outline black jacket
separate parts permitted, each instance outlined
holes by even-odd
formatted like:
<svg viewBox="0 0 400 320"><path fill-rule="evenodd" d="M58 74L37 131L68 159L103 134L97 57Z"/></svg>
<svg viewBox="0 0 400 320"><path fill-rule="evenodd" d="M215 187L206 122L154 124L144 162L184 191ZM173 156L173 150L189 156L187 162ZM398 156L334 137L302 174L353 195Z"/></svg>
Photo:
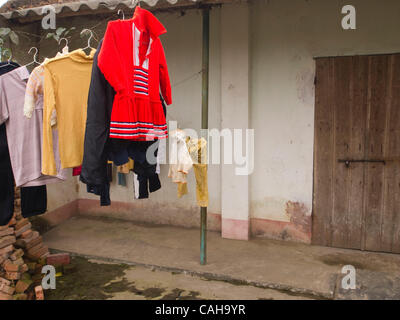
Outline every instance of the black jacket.
<svg viewBox="0 0 400 320"><path fill-rule="evenodd" d="M88 97L87 118L84 145L84 153L80 180L85 183L91 185L103 185L108 183L107 166L108 155L110 147L110 141L109 134L111 114L115 92L111 85L107 82L100 70L97 63L98 57L102 44L103 40L101 40L94 56L91 80Z"/></svg>
<svg viewBox="0 0 400 320"><path fill-rule="evenodd" d="M109 177L107 173L107 160L115 160L123 154L127 158L121 163L126 163L129 155L141 153L145 156L147 148L155 142L141 141L131 141L109 138L110 122L115 91L102 74L98 66L98 57L103 41L101 40L94 56L91 79L88 98L87 117L84 144L84 151L82 169L80 176L80 180L87 185L87 191L101 196L101 205L109 205L111 202L109 198ZM145 161L138 161L135 158L136 163L135 168L138 174L143 175L144 173L147 178L152 177L155 181L158 177L154 178L156 167L155 165L150 165ZM161 101L163 106L164 114L166 114L166 106L160 94ZM159 184L157 181L153 190L159 189ZM143 165L145 169L140 171Z"/></svg>
<svg viewBox="0 0 400 320"><path fill-rule="evenodd" d="M11 219L13 215L14 209L14 179L9 153L6 132L6 128L4 123L0 125L0 226L7 225ZM13 62L9 64L3 61L0 65L0 76L14 69L19 67L19 65Z"/></svg>

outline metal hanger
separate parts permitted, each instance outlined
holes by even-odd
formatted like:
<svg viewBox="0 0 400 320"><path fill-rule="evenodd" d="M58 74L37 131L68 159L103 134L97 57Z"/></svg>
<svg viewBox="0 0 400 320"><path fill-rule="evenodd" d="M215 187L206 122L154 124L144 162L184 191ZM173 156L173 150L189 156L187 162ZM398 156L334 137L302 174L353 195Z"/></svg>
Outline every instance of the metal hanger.
<svg viewBox="0 0 400 320"><path fill-rule="evenodd" d="M30 54L33 48L34 50L35 48L34 58L33 56L33 61L25 65L26 68L28 66L35 63L39 65L42 64L36 60L37 55L38 53L38 49L35 47L31 47L29 51L28 50L28 54Z"/></svg>
<svg viewBox="0 0 400 320"><path fill-rule="evenodd" d="M133 8L135 8L136 6L141 7L140 1L142 0L132 0L133 5L134 3Z"/></svg>
<svg viewBox="0 0 400 320"><path fill-rule="evenodd" d="M93 33L92 30L88 29L83 29L81 33L87 31L91 34L90 35L88 39L88 45L84 48L81 50L85 50L91 48L89 49L94 49L94 48L90 46L90 42L93 37Z"/></svg>
<svg viewBox="0 0 400 320"><path fill-rule="evenodd" d="M64 54L69 52L68 41L68 39L66 38L61 38L58 42L59 46L62 40L64 40L66 41L66 43L62 50L63 55Z"/></svg>
<svg viewBox="0 0 400 320"><path fill-rule="evenodd" d="M10 55L9 54L9 59L8 59L6 64L0 66L0 68L11 65L12 53L11 49L10 51L9 49L8 51Z"/></svg>
<svg viewBox="0 0 400 320"><path fill-rule="evenodd" d="M121 9L119 9L117 13L118 17L120 14L121 11L122 13L122 20L126 20L125 19L124 11Z"/></svg>

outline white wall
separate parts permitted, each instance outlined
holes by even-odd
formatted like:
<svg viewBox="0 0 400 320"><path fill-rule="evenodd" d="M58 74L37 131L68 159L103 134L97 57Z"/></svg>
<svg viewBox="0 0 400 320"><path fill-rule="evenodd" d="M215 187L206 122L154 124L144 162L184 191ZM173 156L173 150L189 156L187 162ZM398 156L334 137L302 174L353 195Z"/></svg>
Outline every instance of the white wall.
<svg viewBox="0 0 400 320"><path fill-rule="evenodd" d="M167 34L160 36L166 53L172 88L173 104L167 107L167 121L178 121L178 128L191 128L199 130L201 126L201 76L200 72L202 68L202 20L201 11L190 10L183 16L178 13L170 13L158 14L157 18L163 23L167 30ZM142 205L161 210L165 208L178 210L183 209L190 210L190 214L197 215L200 209L196 204L194 171L191 171L188 177L188 184L189 194L180 199L177 198L177 186L167 177L168 171L168 165L162 165L160 178L162 186L161 190L150 194L150 200L134 200L133 181L133 175L129 174L127 178L127 187L119 186L114 178L111 187L111 200L116 201L133 203L138 202ZM211 24L210 47L210 75L209 128L220 128L221 117L220 112L220 61L219 57L220 45L219 35L220 21L220 9L216 8L212 10L210 18ZM209 206L210 212L219 214L221 210L220 191L220 168L212 164L209 169L209 193L210 197ZM88 194L84 185L80 183L79 198L98 199L98 197Z"/></svg>
<svg viewBox="0 0 400 320"><path fill-rule="evenodd" d="M250 5L251 17L251 125L255 130L255 170L251 178L250 188L252 217L272 220L289 221L284 209L287 201L297 201L306 205L310 215L312 204L314 113L314 82L315 64L312 57L400 52L400 1L394 0L381 1L377 0L328 1L314 0L256 0ZM345 31L341 28L341 7L347 4L355 5L357 12L357 30Z"/></svg>
<svg viewBox="0 0 400 320"><path fill-rule="evenodd" d="M400 52L400 0L353 0L349 2L340 0L252 0L249 6L249 47L247 51L249 57L248 84L242 84L248 88L248 103L243 102L249 116L249 127L255 129L255 169L249 180L250 218L287 222L291 219L286 212L286 205L289 201L298 202L306 207L307 215L312 212L314 116L314 83L315 65L313 57ZM194 75L201 70L201 11L189 10L183 17L178 13L166 13L156 15L169 31L161 37L166 53L173 89L173 105L168 108L168 120L177 120L180 128L201 128L201 75ZM226 28L229 24L242 23L240 14L234 15L235 5L227 5L220 8L213 8L211 14L209 128L218 128L227 125L229 119L220 115L229 113L229 107L225 103L223 112L222 103L230 100L231 94L225 86L231 80L226 78L226 64L221 64L221 58L236 48L230 48ZM150 200L133 200L132 175L128 179L128 187L122 187L113 182L111 190L111 199L116 202L139 203L141 207L152 208L159 213L171 217L170 223L175 224L173 211L183 210L196 219L199 211L195 199L195 182L192 172L189 177L189 195L177 200L175 185L167 178L168 166L161 167L162 190L150 195ZM209 170L210 212L221 214L221 192L223 179L220 167L211 165ZM341 7L350 3L357 8L357 30L345 31L341 28ZM69 24L90 27L98 23L97 17L83 18L69 18ZM99 199L86 193L86 187L80 184L78 194L81 199ZM85 42L77 36L70 50L80 46ZM44 54L50 55L50 48L55 55L54 45L41 48ZM50 198L60 196L64 187L50 192ZM226 217L242 219L241 215L227 213ZM99 27L98 34L101 38L105 23ZM232 195L232 199L241 200L237 195ZM230 15L234 21L224 21ZM58 203L51 198L51 203Z"/></svg>

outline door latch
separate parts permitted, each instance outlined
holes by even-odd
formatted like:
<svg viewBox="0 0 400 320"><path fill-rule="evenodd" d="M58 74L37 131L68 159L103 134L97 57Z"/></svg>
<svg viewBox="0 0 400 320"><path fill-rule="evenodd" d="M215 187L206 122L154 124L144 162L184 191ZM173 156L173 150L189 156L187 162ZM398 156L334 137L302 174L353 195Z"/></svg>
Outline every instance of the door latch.
<svg viewBox="0 0 400 320"><path fill-rule="evenodd" d="M352 162L363 163L381 163L384 165L386 165L386 161L385 160L371 159L338 159L339 164L340 163L344 163L347 168L349 167Z"/></svg>

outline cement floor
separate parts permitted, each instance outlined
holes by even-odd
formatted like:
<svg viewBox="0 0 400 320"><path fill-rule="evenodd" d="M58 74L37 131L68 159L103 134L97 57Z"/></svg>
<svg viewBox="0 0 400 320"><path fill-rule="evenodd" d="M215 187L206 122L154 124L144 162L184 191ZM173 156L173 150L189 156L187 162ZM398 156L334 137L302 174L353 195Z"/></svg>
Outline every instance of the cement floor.
<svg viewBox="0 0 400 320"><path fill-rule="evenodd" d="M260 239L254 239L250 241L223 240L218 232L208 232L208 262L206 266L199 265L199 230L178 228L167 226L144 225L120 220L77 216L53 228L44 235L45 242L52 249L69 252L104 261L111 261L179 274L188 275L213 281L274 290L276 297L266 295L271 298L284 299L288 296L301 298L332 299L400 299L400 255L366 252L322 247ZM354 265L357 273L357 290L341 290L341 270L344 265ZM239 299L246 297L245 291L235 290L229 299Z"/></svg>

